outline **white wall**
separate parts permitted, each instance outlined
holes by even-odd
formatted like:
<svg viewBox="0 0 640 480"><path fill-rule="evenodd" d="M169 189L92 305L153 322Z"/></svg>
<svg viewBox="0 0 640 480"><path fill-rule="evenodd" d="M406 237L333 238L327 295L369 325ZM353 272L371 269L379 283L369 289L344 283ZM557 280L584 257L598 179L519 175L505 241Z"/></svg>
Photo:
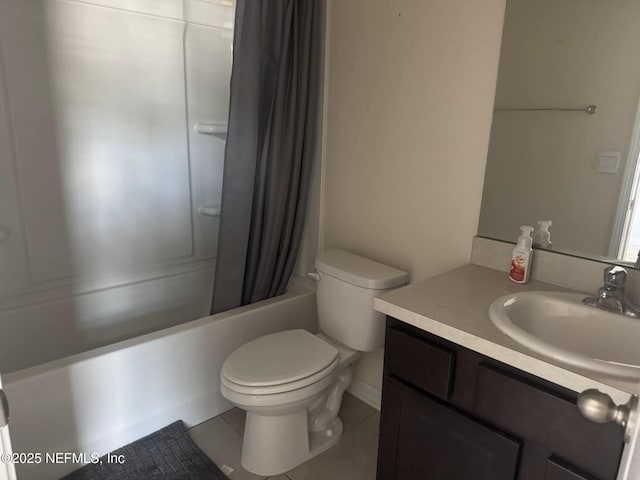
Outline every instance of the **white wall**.
<svg viewBox="0 0 640 480"><path fill-rule="evenodd" d="M419 280L469 262L472 240L477 227L494 95L505 0L412 0L393 2L381 0L338 0L329 2L327 81L321 248L343 248L408 271L412 280ZM356 378L376 388L381 388L382 351L366 355L357 367Z"/></svg>

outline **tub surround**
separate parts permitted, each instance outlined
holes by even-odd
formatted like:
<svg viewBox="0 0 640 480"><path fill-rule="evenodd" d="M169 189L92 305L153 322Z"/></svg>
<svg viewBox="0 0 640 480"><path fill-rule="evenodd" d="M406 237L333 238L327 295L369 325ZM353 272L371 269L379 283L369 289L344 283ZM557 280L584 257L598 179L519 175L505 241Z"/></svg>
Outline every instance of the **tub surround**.
<svg viewBox="0 0 640 480"><path fill-rule="evenodd" d="M10 236L0 246L0 371L6 374L197 319L209 315L219 218L199 213L198 207L220 204L225 143L215 136L199 134L193 126L200 121L223 121L227 118L234 2L157 0L153 1L88 0L80 2L1 2L0 7L0 38L3 46L0 81L0 224L10 227ZM171 188L163 188L170 178Z"/></svg>
<svg viewBox="0 0 640 480"><path fill-rule="evenodd" d="M631 395L640 391L640 383L628 380L599 375L557 362L527 349L500 332L489 319L488 310L491 302L502 295L530 290L555 291L567 291L563 288L537 280L522 285L511 282L505 272L471 264L385 294L375 300L374 306L376 310L464 347L579 393L590 388L596 388L610 395L617 404L626 403Z"/></svg>

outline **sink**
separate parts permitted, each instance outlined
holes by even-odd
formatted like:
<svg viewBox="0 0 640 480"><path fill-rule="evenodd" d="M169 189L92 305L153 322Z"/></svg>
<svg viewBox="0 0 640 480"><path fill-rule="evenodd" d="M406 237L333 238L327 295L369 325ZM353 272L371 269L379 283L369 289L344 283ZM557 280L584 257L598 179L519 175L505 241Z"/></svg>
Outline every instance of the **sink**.
<svg viewBox="0 0 640 480"><path fill-rule="evenodd" d="M532 291L506 295L495 300L489 308L489 318L504 334L531 350L558 361L591 371L623 378L640 378L640 319L628 317L588 306L581 302L585 295L569 293L545 292Z"/></svg>

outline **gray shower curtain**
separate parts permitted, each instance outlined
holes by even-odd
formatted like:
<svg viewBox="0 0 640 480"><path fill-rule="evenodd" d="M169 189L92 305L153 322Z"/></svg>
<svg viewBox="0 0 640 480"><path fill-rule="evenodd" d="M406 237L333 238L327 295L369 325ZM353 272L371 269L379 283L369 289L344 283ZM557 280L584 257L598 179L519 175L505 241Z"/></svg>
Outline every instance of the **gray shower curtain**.
<svg viewBox="0 0 640 480"><path fill-rule="evenodd" d="M219 312L282 294L292 273L300 242L306 207L318 112L323 9L320 0L237 0L228 135L225 156L219 238L211 313Z"/></svg>

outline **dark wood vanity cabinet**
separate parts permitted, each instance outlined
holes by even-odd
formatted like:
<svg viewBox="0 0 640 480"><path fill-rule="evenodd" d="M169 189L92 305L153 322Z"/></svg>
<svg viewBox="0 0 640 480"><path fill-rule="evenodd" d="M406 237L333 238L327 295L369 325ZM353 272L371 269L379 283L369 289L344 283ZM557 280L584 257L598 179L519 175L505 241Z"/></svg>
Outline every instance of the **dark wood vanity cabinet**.
<svg viewBox="0 0 640 480"><path fill-rule="evenodd" d="M615 480L623 447L623 429L615 424L596 424L583 419L576 406L576 393L493 360L389 317L387 324L384 376L377 480Z"/></svg>
<svg viewBox="0 0 640 480"><path fill-rule="evenodd" d="M418 392L391 377L385 385L384 420L380 444L382 458L379 464L378 479L421 480L425 479L444 480L509 480L515 478L519 458L520 442L482 424L474 419L448 407L444 404Z"/></svg>

